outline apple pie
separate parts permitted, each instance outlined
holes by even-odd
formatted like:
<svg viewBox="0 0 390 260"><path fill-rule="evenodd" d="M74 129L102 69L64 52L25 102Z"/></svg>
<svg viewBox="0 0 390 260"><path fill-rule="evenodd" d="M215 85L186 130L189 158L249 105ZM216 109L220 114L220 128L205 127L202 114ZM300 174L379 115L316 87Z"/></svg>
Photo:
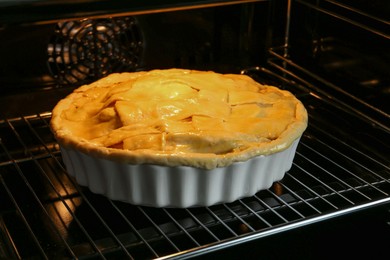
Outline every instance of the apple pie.
<svg viewBox="0 0 390 260"><path fill-rule="evenodd" d="M209 71L200 71L180 69L168 69L123 73L115 73L88 85L81 86L59 102L52 112L51 128L60 146L67 169L77 180L80 184L89 186L92 191L106 195L111 198L138 204L157 206L181 206L207 205L230 201L253 194L260 189L267 188L276 180L282 178L284 174L291 166L297 144L307 125L307 113L303 105L292 93L272 86L262 85L246 75L230 74L221 74ZM226 193L226 186L232 186L232 194L206 196L204 189L221 187L221 193ZM248 169L250 175L262 175L247 178L240 168ZM141 193L142 185L146 185L147 194ZM217 178L216 184L207 178ZM244 187L238 192L235 185ZM169 197L178 197L174 203ZM266 180L260 180L268 175L272 176ZM258 180L252 184L247 183Z"/></svg>

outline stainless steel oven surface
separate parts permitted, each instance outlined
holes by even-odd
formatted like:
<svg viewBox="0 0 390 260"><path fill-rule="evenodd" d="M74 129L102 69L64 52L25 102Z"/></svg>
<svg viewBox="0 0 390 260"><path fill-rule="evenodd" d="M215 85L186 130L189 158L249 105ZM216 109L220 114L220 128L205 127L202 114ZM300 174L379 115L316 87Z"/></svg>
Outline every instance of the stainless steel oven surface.
<svg viewBox="0 0 390 260"><path fill-rule="evenodd" d="M389 254L387 248L390 238L390 106L390 5L385 1L304 0L184 1L112 1L96 0L74 1L0 1L0 259L121 259L252 258L278 259L285 258L313 259L347 257L380 257ZM309 125L300 142L292 167L280 181L253 196L225 204L181 209L144 207L107 199L78 184L66 171L59 148L49 127L52 109L57 102L77 87L114 72L135 71L172 67L247 74L262 83L271 84L290 91L304 103L309 115Z"/></svg>

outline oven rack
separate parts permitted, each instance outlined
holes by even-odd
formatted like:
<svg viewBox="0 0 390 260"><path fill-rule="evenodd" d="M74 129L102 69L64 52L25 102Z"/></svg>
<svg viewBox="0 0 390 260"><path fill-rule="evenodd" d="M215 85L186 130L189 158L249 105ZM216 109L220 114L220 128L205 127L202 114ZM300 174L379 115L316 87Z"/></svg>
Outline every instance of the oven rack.
<svg viewBox="0 0 390 260"><path fill-rule="evenodd" d="M309 114L309 125L300 142L292 168L281 181L275 183L272 188L259 192L254 196L231 203L205 207L182 209L141 207L107 199L103 196L91 193L87 188L81 187L66 173L58 146L49 128L50 112L0 120L0 258L74 258L78 259L115 258L145 259L156 258L186 258L203 255L232 245L236 245L343 215L366 208L390 202L390 168L388 140L388 133L385 129L326 96L320 94L299 82L286 80L278 85L294 92L306 106Z"/></svg>

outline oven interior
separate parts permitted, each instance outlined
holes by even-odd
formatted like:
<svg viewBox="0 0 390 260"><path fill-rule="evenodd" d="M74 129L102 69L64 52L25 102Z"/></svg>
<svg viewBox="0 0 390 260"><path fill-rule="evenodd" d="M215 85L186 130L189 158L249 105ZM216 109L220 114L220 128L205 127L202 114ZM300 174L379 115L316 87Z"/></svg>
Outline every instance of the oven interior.
<svg viewBox="0 0 390 260"><path fill-rule="evenodd" d="M259 256L272 258L301 257L333 257L335 247L350 256L354 254L361 256L368 252L372 256L383 253L390 236L390 148L389 144L390 46L389 6L386 1L304 0L195 1L150 1L122 3L118 1L2 1L0 7L0 258L33 259L73 258L77 259L114 258L146 259L157 258L197 258ZM292 92L304 103L309 115L309 125L298 147L292 169L269 189L232 203L183 209L142 207L110 200L79 185L66 173L58 146L51 133L49 123L53 106L75 88L113 72L145 70L176 67L234 73L245 73L262 83L274 85ZM353 249L346 246L345 241L355 242Z"/></svg>

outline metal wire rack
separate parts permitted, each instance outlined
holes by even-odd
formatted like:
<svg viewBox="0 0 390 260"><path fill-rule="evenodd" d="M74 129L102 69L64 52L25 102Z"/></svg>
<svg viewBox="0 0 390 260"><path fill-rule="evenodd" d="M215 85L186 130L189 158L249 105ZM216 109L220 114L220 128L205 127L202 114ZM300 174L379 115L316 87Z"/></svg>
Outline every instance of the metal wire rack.
<svg viewBox="0 0 390 260"><path fill-rule="evenodd" d="M66 173L58 146L52 135L49 125L51 114L46 113L1 120L0 126L0 257L11 258L99 258L122 257L137 259L187 257L201 254L230 244L236 244L343 214L358 209L390 201L390 175L387 139L388 132L360 115L355 114L336 102L296 83L281 84L287 88L294 86L294 91L307 107L310 116L308 128L301 140L292 168L281 181L274 183L272 188L258 192L255 196L239 200L233 203L184 209L143 207L110 200L100 195L93 194L86 187L81 187Z"/></svg>

